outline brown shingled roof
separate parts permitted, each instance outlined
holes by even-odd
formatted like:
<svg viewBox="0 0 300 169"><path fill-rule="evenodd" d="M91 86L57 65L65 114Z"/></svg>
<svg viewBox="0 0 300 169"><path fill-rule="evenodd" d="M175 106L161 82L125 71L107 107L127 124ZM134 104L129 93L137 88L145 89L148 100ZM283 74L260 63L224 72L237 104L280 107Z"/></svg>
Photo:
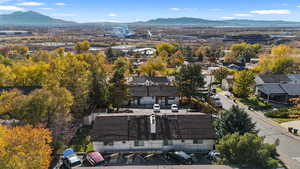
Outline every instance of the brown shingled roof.
<svg viewBox="0 0 300 169"><path fill-rule="evenodd" d="M189 139L193 140L210 139L215 139L216 137L211 118L209 115L196 113L185 115L186 114L168 115L156 115L157 127L157 132L154 136L150 132L150 126L149 115L114 115L98 116L95 121L92 132L92 141L113 141L136 140L166 140L164 139L173 140Z"/></svg>

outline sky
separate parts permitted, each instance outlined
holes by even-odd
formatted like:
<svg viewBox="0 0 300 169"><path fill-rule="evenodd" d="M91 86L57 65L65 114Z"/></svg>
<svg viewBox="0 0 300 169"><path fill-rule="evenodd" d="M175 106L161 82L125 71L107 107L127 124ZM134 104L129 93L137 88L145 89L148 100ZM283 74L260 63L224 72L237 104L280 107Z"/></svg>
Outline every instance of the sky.
<svg viewBox="0 0 300 169"><path fill-rule="evenodd" d="M122 22L144 21L157 18L193 17L214 20L239 19L264 20L277 20L300 21L300 0L146 0L148 1L142 0L0 0L0 14L5 14L17 11L27 11L32 10L56 18L79 22L101 22L105 21Z"/></svg>

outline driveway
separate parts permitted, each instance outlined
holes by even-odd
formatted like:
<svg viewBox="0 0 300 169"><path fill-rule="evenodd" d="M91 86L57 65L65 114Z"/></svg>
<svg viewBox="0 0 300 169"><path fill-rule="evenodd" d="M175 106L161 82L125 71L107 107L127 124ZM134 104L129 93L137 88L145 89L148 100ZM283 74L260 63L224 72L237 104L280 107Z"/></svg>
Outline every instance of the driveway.
<svg viewBox="0 0 300 169"><path fill-rule="evenodd" d="M259 136L263 136L265 137L265 141L268 143L274 144L276 139L280 139L280 144L277 149L279 154L280 154L280 159L291 169L300 169L300 140L289 134L286 129L269 119L265 117L262 113L253 111L249 111L246 106L242 105L238 105L243 108L244 108L256 124L257 129L259 129ZM227 110L231 108L235 103L230 99L223 94L225 93L219 93L218 96L222 102L223 108Z"/></svg>

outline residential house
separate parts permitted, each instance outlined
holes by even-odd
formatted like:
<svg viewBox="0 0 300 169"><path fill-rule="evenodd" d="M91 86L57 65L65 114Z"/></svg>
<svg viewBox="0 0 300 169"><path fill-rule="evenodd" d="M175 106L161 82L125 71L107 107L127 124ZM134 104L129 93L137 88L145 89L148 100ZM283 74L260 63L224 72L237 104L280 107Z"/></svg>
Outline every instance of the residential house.
<svg viewBox="0 0 300 169"><path fill-rule="evenodd" d="M299 97L300 95L300 75L298 74L281 74L277 75L273 74L266 74L264 75L260 75L255 77L256 86L256 90L255 91L256 95L269 102L287 104L289 103L289 99L295 97Z"/></svg>
<svg viewBox="0 0 300 169"><path fill-rule="evenodd" d="M182 150L188 152L206 152L213 150L216 138L216 136L212 121L211 115L199 113L190 113L146 114L136 114L131 114L102 114L96 117L91 133L93 145L95 151L112 153L117 152L162 152L170 150Z"/></svg>
<svg viewBox="0 0 300 169"><path fill-rule="evenodd" d="M222 89L228 91L232 91L233 87L234 80L234 76L233 75L229 75L224 79L222 81Z"/></svg>
<svg viewBox="0 0 300 169"><path fill-rule="evenodd" d="M176 86L173 85L173 77L154 77L140 76L138 77L133 77L129 78L128 83L129 94L130 96L129 106L149 106L149 107L156 103L161 105L162 107L167 106L174 104L179 104L179 94L178 94Z"/></svg>

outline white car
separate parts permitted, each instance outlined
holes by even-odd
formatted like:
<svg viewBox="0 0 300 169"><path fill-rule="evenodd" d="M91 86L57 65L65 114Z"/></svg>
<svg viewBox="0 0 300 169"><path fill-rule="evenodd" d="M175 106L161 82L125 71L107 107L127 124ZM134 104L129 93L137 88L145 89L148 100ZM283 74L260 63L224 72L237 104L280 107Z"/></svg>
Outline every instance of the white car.
<svg viewBox="0 0 300 169"><path fill-rule="evenodd" d="M214 150L213 150L208 153L208 157L210 160L214 160L220 157L220 153Z"/></svg>
<svg viewBox="0 0 300 169"><path fill-rule="evenodd" d="M153 112L158 113L160 113L160 105L158 104L154 104L153 107Z"/></svg>
<svg viewBox="0 0 300 169"><path fill-rule="evenodd" d="M171 111L174 112L178 112L179 110L178 111L178 106L176 104L172 104L171 107Z"/></svg>

